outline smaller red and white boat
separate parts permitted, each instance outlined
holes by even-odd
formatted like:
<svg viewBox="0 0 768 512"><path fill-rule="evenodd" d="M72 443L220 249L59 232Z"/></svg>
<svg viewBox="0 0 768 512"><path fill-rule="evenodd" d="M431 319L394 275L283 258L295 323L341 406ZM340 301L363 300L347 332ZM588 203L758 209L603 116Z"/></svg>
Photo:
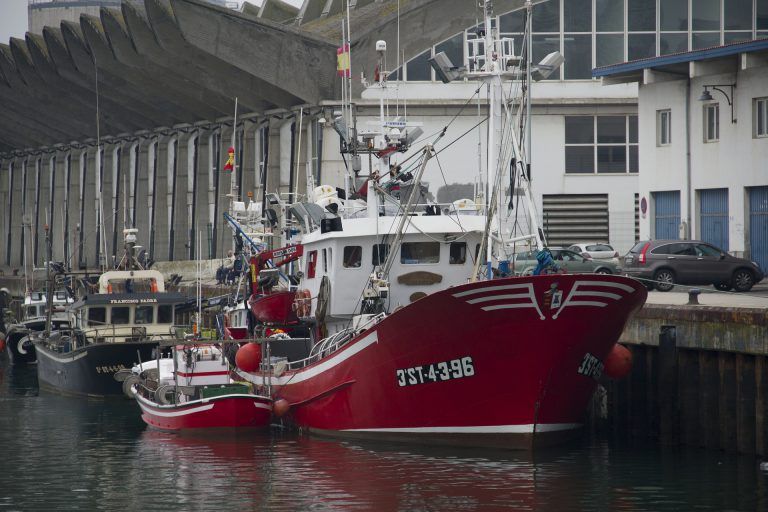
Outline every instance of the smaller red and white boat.
<svg viewBox="0 0 768 512"><path fill-rule="evenodd" d="M171 356L145 362L127 371L118 372L114 378L123 381L123 389L128 396L136 399L141 410L143 420L151 427L166 431L197 431L227 428L231 429L264 428L269 426L272 412L272 399L255 391L252 384L232 380L228 361L217 346L210 344L178 344L172 347Z"/></svg>

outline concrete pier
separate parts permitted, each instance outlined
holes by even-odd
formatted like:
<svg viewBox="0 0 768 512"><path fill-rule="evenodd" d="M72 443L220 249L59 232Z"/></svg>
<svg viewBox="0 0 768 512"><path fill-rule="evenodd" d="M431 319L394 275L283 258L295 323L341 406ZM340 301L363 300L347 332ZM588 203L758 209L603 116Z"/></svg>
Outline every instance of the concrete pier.
<svg viewBox="0 0 768 512"><path fill-rule="evenodd" d="M618 381L606 381L606 401L608 413L605 425L614 435L655 438L664 444L681 444L755 455L768 455L768 404L766 400L766 359L768 355L768 307L762 306L760 300L740 295L732 295L737 299L754 303L753 307L715 306L687 306L647 304L630 322L620 340L633 352L634 366L629 378ZM720 296L704 299L712 302L732 302L730 295L724 299ZM600 405L601 394L596 394L596 406Z"/></svg>

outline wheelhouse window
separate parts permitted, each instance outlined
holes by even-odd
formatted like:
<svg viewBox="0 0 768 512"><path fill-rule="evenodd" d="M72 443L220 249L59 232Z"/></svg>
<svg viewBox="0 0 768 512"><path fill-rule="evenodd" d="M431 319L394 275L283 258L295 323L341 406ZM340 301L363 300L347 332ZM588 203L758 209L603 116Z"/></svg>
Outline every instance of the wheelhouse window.
<svg viewBox="0 0 768 512"><path fill-rule="evenodd" d="M439 263L440 255L440 242L410 242L401 244L401 264L430 264Z"/></svg>
<svg viewBox="0 0 768 512"><path fill-rule="evenodd" d="M88 326L100 326L106 324L106 308L102 307L92 307L88 309L87 316Z"/></svg>
<svg viewBox="0 0 768 512"><path fill-rule="evenodd" d="M158 324L173 324L173 305L162 305L158 307Z"/></svg>
<svg viewBox="0 0 768 512"><path fill-rule="evenodd" d="M389 244L376 244L373 246L372 259L372 265L383 265L387 258L389 250Z"/></svg>
<svg viewBox="0 0 768 512"><path fill-rule="evenodd" d="M657 113L657 146L665 146L671 143L671 110L659 110Z"/></svg>
<svg viewBox="0 0 768 512"><path fill-rule="evenodd" d="M154 306L137 306L135 310L135 318L134 323L138 325L151 324L154 322Z"/></svg>
<svg viewBox="0 0 768 512"><path fill-rule="evenodd" d="M763 137L768 137L768 98L758 98L754 100L754 134L756 138Z"/></svg>
<svg viewBox="0 0 768 512"><path fill-rule="evenodd" d="M309 252L307 263L307 278L314 278L316 274L317 258L317 251L315 250Z"/></svg>
<svg viewBox="0 0 768 512"><path fill-rule="evenodd" d="M129 323L130 319L130 307L120 306L122 307L111 307L111 323L117 325L124 325Z"/></svg>
<svg viewBox="0 0 768 512"><path fill-rule="evenodd" d="M450 244L449 253L449 264L464 264L466 261L467 247L465 242L454 242Z"/></svg>
<svg viewBox="0 0 768 512"><path fill-rule="evenodd" d="M704 142L715 142L719 141L719 103L711 103L704 106Z"/></svg>
<svg viewBox="0 0 768 512"><path fill-rule="evenodd" d="M343 252L343 268L358 268L361 266L362 256L362 246L345 246Z"/></svg>

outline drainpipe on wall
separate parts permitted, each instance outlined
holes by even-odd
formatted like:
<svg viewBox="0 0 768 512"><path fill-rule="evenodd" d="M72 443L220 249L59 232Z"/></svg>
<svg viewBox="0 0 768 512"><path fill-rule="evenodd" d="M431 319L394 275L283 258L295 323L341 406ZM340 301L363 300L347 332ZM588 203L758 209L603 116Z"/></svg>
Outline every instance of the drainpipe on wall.
<svg viewBox="0 0 768 512"><path fill-rule="evenodd" d="M685 114L686 118L686 192L687 196L686 221L686 227L683 239L692 239L691 221L692 215L692 208L693 194L691 188L691 134L690 130L691 126L691 80L689 75L686 84L686 98L685 100L686 110Z"/></svg>

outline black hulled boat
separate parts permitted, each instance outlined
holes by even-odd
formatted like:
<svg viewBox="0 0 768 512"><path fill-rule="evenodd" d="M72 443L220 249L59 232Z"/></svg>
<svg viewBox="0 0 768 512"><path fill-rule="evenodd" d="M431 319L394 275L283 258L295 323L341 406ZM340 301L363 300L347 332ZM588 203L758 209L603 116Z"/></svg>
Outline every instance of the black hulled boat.
<svg viewBox="0 0 768 512"><path fill-rule="evenodd" d="M143 269L134 255L137 229L124 229L126 254L117 270L106 271L99 277L98 292L85 294L69 308L71 327L32 334L37 353L39 383L41 387L67 394L94 396L122 396L122 384L112 377L119 369L130 369L136 364L153 358L160 341L176 338L175 307L186 303L186 297L179 293L165 291L164 279L160 271Z"/></svg>

